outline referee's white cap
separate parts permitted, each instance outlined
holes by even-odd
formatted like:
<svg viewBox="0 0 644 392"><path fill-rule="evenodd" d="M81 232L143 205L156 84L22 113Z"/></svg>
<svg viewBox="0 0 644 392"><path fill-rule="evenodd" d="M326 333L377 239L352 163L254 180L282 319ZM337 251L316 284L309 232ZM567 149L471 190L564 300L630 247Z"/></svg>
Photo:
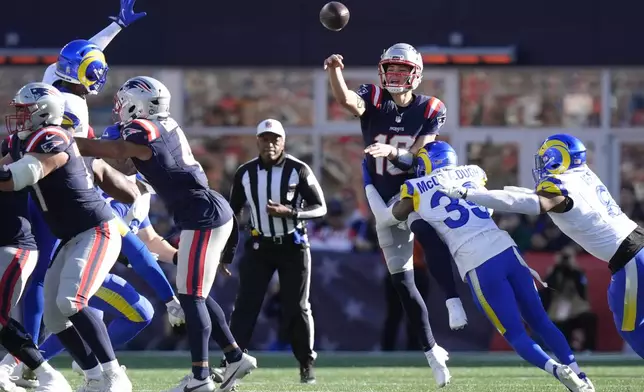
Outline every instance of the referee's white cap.
<svg viewBox="0 0 644 392"><path fill-rule="evenodd" d="M259 123L257 130L257 136L266 133L272 133L280 136L285 139L285 131L283 125L278 120L272 119L266 119Z"/></svg>

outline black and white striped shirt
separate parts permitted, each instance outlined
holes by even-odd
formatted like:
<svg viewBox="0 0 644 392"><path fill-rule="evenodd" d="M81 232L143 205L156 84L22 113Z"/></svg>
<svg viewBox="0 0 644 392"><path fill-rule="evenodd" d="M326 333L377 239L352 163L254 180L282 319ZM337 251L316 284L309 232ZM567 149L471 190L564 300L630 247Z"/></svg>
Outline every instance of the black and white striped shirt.
<svg viewBox="0 0 644 392"><path fill-rule="evenodd" d="M322 189L313 173L307 164L286 153L274 166L265 166L259 157L248 162L239 167L236 173L231 192L230 203L234 212L237 216L247 202L250 207L251 227L265 237L281 236L292 233L297 229L302 229L304 225L303 220L319 218L326 214L326 206ZM272 217L268 215L266 208L269 199L280 204L293 208L296 212L293 217Z"/></svg>

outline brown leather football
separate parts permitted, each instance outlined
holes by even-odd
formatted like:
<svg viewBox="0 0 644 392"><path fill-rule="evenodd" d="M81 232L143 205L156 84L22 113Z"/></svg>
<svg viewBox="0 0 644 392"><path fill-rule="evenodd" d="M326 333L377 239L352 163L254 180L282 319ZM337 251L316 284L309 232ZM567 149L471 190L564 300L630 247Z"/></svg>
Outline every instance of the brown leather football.
<svg viewBox="0 0 644 392"><path fill-rule="evenodd" d="M339 2L333 1L328 3L321 9L320 14L320 21L323 25L323 26L332 31L339 31L345 27L349 21L350 15L348 8L343 4Z"/></svg>

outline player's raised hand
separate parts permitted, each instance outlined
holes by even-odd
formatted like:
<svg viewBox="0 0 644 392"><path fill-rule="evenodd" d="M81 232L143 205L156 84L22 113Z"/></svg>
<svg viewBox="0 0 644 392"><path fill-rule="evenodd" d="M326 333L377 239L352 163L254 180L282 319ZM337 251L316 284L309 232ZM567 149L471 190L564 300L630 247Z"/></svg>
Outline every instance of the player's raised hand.
<svg viewBox="0 0 644 392"><path fill-rule="evenodd" d="M135 13L133 10L136 0L121 0L120 3L121 7L118 16L109 18L124 28L147 15L146 12Z"/></svg>
<svg viewBox="0 0 644 392"><path fill-rule="evenodd" d="M324 70L335 68L338 68L343 69L344 67L343 60L343 56L338 54L334 54L330 56L324 61Z"/></svg>
<svg viewBox="0 0 644 392"><path fill-rule="evenodd" d="M392 159L397 156L397 149L393 146L388 144L380 143L375 143L365 148L364 152L371 155L375 158L383 158Z"/></svg>

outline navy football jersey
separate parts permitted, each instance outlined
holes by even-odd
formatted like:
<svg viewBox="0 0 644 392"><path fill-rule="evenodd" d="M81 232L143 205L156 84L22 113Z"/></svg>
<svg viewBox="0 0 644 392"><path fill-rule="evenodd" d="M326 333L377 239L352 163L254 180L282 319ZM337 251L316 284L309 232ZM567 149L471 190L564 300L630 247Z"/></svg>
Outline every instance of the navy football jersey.
<svg viewBox="0 0 644 392"><path fill-rule="evenodd" d="M29 220L28 195L28 191L24 189L17 192L0 192L0 204L4 211L2 214L3 218L0 227L0 247L9 246L30 250L37 250L35 239L31 230L31 225ZM0 156L6 156L9 152L9 139L4 139L0 151Z"/></svg>
<svg viewBox="0 0 644 392"><path fill-rule="evenodd" d="M389 144L399 148L409 149L419 136L437 134L444 123L446 118L446 106L437 98L424 95L413 95L413 101L406 107L398 107L388 91L372 84L362 84L356 93L365 100L365 111L360 118L361 128L365 147L375 143ZM374 186L382 198L386 202L399 193L404 181L410 178L410 174L397 168L385 158L374 158L367 154L367 163Z"/></svg>
<svg viewBox="0 0 644 392"><path fill-rule="evenodd" d="M27 153L53 153L66 152L70 158L65 165L55 170L37 183L29 188L31 196L43 214L44 218L53 234L61 240L67 240L82 232L112 219L113 215L109 206L94 187L92 168L87 168L70 133L59 127L52 126L36 131L23 141L14 135L11 140L11 155L15 162Z"/></svg>
<svg viewBox="0 0 644 392"><path fill-rule="evenodd" d="M149 146L153 154L149 160L145 161L131 158L138 171L144 176L173 215L175 223L180 229L192 230L212 228L218 227L228 222L233 216L232 210L223 196L209 188L206 176L200 164L195 160L185 135L180 127L174 119L169 117L155 120L137 119L125 125L121 133L124 140L135 143Z"/></svg>

